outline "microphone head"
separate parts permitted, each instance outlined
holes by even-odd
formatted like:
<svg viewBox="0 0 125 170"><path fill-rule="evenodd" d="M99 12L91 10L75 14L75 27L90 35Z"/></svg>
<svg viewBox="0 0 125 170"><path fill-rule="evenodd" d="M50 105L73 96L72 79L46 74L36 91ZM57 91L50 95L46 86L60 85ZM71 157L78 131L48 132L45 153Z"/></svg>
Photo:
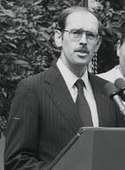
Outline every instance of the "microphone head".
<svg viewBox="0 0 125 170"><path fill-rule="evenodd" d="M125 82L122 78L118 78L115 82L115 86L117 87L119 91L119 95L121 96L124 101L125 101L125 92L124 94L125 86Z"/></svg>
<svg viewBox="0 0 125 170"><path fill-rule="evenodd" d="M108 82L104 87L104 89L107 95L112 99L113 99L113 96L119 93L118 92L118 91L114 84L110 82Z"/></svg>
<svg viewBox="0 0 125 170"><path fill-rule="evenodd" d="M115 86L119 89L117 90L120 90L124 88L125 90L125 82L122 78L118 78L115 82Z"/></svg>

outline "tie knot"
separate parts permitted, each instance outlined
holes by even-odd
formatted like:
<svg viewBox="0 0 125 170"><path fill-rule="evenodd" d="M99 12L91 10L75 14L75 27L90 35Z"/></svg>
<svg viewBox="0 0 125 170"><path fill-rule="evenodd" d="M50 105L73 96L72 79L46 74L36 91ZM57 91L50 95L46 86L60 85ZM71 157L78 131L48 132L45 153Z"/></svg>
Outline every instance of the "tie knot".
<svg viewBox="0 0 125 170"><path fill-rule="evenodd" d="M85 86L84 81L82 79L78 79L75 84L79 91L83 91L83 87Z"/></svg>

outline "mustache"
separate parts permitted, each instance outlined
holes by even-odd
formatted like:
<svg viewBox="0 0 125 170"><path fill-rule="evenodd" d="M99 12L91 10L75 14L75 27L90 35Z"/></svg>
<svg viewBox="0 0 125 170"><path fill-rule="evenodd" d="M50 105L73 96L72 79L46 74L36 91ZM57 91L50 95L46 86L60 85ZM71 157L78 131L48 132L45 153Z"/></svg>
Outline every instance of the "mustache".
<svg viewBox="0 0 125 170"><path fill-rule="evenodd" d="M74 52L86 53L89 54L89 51L87 47L80 47L76 49L75 48Z"/></svg>

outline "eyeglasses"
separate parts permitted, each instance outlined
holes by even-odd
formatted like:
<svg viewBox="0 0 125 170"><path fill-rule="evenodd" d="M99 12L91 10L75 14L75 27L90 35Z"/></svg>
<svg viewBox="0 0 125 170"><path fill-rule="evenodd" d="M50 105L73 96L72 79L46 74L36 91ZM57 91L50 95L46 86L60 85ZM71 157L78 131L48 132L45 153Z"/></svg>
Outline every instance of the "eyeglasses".
<svg viewBox="0 0 125 170"><path fill-rule="evenodd" d="M85 31L81 29L74 29L70 30L63 30L69 33L69 36L72 41L79 41L82 37L84 33L86 34L86 38L88 42L92 43L96 43L99 37L99 35L89 31Z"/></svg>

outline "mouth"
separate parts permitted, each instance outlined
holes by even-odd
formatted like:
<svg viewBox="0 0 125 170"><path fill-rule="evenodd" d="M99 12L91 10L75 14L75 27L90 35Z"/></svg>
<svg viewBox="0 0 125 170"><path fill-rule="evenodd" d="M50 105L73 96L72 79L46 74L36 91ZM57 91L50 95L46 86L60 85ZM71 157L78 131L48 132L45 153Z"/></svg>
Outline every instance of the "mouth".
<svg viewBox="0 0 125 170"><path fill-rule="evenodd" d="M77 51L78 56L81 57L87 56L89 53L90 52L84 51Z"/></svg>
<svg viewBox="0 0 125 170"><path fill-rule="evenodd" d="M80 50L76 50L74 51L82 55L88 55L89 53L90 52L86 49L82 49Z"/></svg>

